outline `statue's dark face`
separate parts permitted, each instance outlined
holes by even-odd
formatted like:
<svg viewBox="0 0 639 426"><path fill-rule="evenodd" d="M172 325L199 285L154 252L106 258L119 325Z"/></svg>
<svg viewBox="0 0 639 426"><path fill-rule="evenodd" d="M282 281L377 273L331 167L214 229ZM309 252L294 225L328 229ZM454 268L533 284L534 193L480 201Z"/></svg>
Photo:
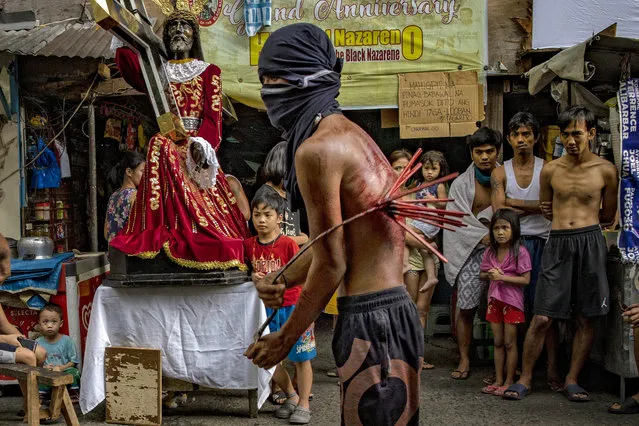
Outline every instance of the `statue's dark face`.
<svg viewBox="0 0 639 426"><path fill-rule="evenodd" d="M173 54L174 58L179 59L187 58L193 45L194 39L194 31L190 23L183 19L177 19L169 23L168 33L170 40L169 48Z"/></svg>

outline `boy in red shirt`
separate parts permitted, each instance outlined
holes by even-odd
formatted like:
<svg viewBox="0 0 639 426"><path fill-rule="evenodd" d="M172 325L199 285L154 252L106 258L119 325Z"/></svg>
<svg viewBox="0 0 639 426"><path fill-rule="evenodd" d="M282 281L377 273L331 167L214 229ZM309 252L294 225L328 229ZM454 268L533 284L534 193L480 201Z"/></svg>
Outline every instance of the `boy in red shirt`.
<svg viewBox="0 0 639 426"><path fill-rule="evenodd" d="M283 218L284 207L281 198L277 194L266 191L259 191L251 203L252 221L258 235L244 241L244 246L247 264L251 264L253 281L263 278L266 274L279 270L296 254L299 249L293 239L281 234L280 225ZM309 398L312 386L313 374L310 360L316 357L315 341L312 324L298 340L289 353L288 358L295 366L298 385L299 396L295 391L289 375L283 365L278 365L273 376L273 381L286 392L286 400L281 407L276 410L275 417L283 419L289 419L290 424L306 424L310 422L311 416L309 405ZM271 332L278 331L288 319L294 309L302 290L302 286L295 286L286 290L283 303L276 316L269 326ZM273 312L270 308L266 308L267 316Z"/></svg>

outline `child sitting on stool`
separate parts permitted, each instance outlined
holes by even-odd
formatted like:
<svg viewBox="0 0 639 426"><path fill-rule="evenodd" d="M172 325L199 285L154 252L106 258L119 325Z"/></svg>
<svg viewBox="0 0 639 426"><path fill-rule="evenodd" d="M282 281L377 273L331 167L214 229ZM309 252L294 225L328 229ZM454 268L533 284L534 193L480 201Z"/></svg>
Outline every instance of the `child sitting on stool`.
<svg viewBox="0 0 639 426"><path fill-rule="evenodd" d="M72 375L74 379L73 383L67 386L72 401L77 403L79 394L80 372L76 367L78 363L78 357L74 341L69 336L58 333L63 323L62 316L62 311L59 305L49 303L39 312L39 323L42 336L37 339L38 344L47 351L47 356L44 367L53 371L64 372ZM44 385L39 386L40 393L43 398L50 395L51 387Z"/></svg>

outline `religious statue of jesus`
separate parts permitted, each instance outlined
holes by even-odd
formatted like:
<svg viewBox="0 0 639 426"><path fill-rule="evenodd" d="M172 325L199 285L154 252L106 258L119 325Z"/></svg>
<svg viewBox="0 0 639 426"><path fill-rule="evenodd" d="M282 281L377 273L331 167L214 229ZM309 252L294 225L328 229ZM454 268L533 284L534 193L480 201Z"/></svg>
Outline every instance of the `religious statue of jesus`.
<svg viewBox="0 0 639 426"><path fill-rule="evenodd" d="M179 110L188 137L176 142L157 133L149 142L146 168L126 226L109 244L126 254L146 258L153 258L163 249L169 259L182 266L203 270L245 269L242 240L249 236L244 218L214 154L221 143L222 123L222 106L221 69L215 65L204 62L200 41L198 20L190 11L177 10L168 17L163 30L163 42L172 59L168 62L166 70L170 81L170 88ZM126 46L116 50L116 62L125 80L138 91L147 92L137 54Z"/></svg>

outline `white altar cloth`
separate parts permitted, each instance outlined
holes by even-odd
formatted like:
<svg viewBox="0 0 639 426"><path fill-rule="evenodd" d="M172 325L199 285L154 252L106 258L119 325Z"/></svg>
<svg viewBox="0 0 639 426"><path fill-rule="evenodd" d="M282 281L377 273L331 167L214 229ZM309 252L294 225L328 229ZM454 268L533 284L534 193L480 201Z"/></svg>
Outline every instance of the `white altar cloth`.
<svg viewBox="0 0 639 426"><path fill-rule="evenodd" d="M258 389L258 408L268 398L270 380L274 369L268 370L259 369L242 355L252 341L253 336L266 317L265 309L257 294L253 283L249 282L240 285L218 286L119 288L99 286L94 298L86 345L81 382L80 407L83 413L89 412L105 399L104 368L104 347L117 346L161 349L163 375L208 387L222 389Z"/></svg>

